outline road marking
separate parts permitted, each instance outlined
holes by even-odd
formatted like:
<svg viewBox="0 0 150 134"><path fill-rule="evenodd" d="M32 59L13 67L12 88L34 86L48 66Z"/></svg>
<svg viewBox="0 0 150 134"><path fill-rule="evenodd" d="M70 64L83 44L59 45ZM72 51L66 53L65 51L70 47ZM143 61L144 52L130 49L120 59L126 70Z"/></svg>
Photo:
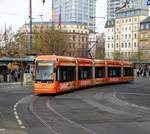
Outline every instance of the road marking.
<svg viewBox="0 0 150 134"><path fill-rule="evenodd" d="M48 124L47 123L46 121L41 118L38 114L34 112L33 105L33 102L36 100L34 98L34 101L32 101L32 103L30 103L29 107L33 115L39 120L46 126L47 126L49 130L50 130L56 134L61 134L61 133L56 131L54 128L55 127L53 127Z"/></svg>
<svg viewBox="0 0 150 134"><path fill-rule="evenodd" d="M90 105L99 109L99 110L106 111L110 113L115 114L126 115L131 116L131 114L126 112L115 109L112 108L108 106L103 105L91 99L84 99L84 103L85 102Z"/></svg>
<svg viewBox="0 0 150 134"><path fill-rule="evenodd" d="M4 131L7 130L3 128L1 129L0 130L0 131Z"/></svg>
<svg viewBox="0 0 150 134"><path fill-rule="evenodd" d="M23 124L18 115L17 110L17 106L26 99L27 99L33 95L28 95L30 96L27 96L23 98L16 103L13 108L14 114L15 117L17 121L20 126L20 128L24 129L25 128L26 128Z"/></svg>
<svg viewBox="0 0 150 134"><path fill-rule="evenodd" d="M113 93L113 97L118 101L123 104L125 104L129 106L130 106L144 110L146 111L144 112L150 113L150 108L144 106L140 106L136 104L130 103L126 101L119 99L116 95L116 93ZM149 96L150 94L136 93L120 93L123 94L136 95L141 95L144 96L142 95Z"/></svg>

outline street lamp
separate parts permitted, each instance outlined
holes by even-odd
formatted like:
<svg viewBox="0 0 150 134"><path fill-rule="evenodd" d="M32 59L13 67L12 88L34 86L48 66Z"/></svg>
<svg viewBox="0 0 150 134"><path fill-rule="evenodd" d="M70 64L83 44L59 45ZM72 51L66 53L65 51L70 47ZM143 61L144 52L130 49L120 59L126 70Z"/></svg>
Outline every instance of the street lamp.
<svg viewBox="0 0 150 134"><path fill-rule="evenodd" d="M29 38L30 36L29 41L29 45L30 55L32 52L32 0L29 0L29 11L30 25L30 31Z"/></svg>

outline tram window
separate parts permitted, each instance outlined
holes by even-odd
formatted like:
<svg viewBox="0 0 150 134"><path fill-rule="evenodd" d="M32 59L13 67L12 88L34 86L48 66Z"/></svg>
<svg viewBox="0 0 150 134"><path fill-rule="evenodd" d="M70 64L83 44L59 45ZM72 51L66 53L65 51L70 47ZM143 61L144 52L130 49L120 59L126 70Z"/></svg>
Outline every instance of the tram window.
<svg viewBox="0 0 150 134"><path fill-rule="evenodd" d="M76 77L75 72L75 67L61 66L62 67L58 67L57 70L57 81L62 82L74 81L75 79L75 75Z"/></svg>
<svg viewBox="0 0 150 134"><path fill-rule="evenodd" d="M101 78L105 77L105 67L95 67L95 78Z"/></svg>
<svg viewBox="0 0 150 134"><path fill-rule="evenodd" d="M79 80L85 79L89 79L92 78L92 67L79 67L79 73L78 71Z"/></svg>
<svg viewBox="0 0 150 134"><path fill-rule="evenodd" d="M124 76L133 76L133 68L129 67L125 67L123 70L124 72Z"/></svg>
<svg viewBox="0 0 150 134"><path fill-rule="evenodd" d="M121 68L119 67L108 67L108 77L120 77L121 75Z"/></svg>

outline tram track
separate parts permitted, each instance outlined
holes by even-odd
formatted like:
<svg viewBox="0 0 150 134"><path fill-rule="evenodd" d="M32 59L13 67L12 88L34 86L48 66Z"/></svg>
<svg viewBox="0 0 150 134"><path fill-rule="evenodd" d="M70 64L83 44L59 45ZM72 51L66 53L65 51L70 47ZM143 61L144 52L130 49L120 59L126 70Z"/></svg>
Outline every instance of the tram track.
<svg viewBox="0 0 150 134"><path fill-rule="evenodd" d="M32 100L30 104L29 105L29 109L31 112L35 117L37 119L46 127L50 130L49 131L53 133L54 134L66 134L71 132L67 131L67 129L73 129L71 130L74 134L78 133L87 134L98 134L94 132L94 131L87 128L73 121L59 113L52 107L50 103L53 98L54 97L46 97L45 102L44 101L43 104L44 106L44 102L47 109L49 110L46 112L50 114L48 115L47 113L47 120L44 116L40 116L42 115L41 113L37 113L36 111L37 107L35 108L36 102L39 99L36 95ZM50 121L50 116L51 118L53 113L53 117L55 114L55 123L53 119L51 120ZM62 126L63 124L67 126L64 127L64 125L62 128L58 128L58 126ZM62 122L57 122L60 121ZM55 125L58 124L60 125ZM65 131L64 129L65 127Z"/></svg>
<svg viewBox="0 0 150 134"><path fill-rule="evenodd" d="M132 96L136 96L140 100L140 95L147 100L148 96L150 95L148 91L147 86L145 89L144 85L136 84L132 85L128 84L126 85L118 84L120 85L98 87L89 89L82 90L78 90L74 92L71 92L55 96L37 96L31 95L31 97L27 97L26 99L22 99L19 104L17 108L18 114L23 123L26 128L23 130L27 130L31 134L37 133L38 134L42 133L47 134L105 134L109 134L107 132L107 128L110 127L110 129L117 128L118 132L122 131L126 132L126 127L129 128L130 133L137 132L134 126L140 130L137 126L139 126L142 128L150 128L148 127L150 120L150 108L143 105L134 104L133 102ZM128 95L130 95L131 100L128 100ZM26 108L25 112L20 109ZM120 126L123 127L120 131ZM141 130L137 133L140 134ZM30 119L32 120L30 123Z"/></svg>
<svg viewBox="0 0 150 134"><path fill-rule="evenodd" d="M35 117L37 119L45 126L49 129L49 131L53 133L54 134L64 134L58 130L50 125L51 124L48 124L46 120L42 119L42 117L37 114L34 109L34 104L37 98L37 96L34 96L30 104L29 105L29 109L31 112Z"/></svg>

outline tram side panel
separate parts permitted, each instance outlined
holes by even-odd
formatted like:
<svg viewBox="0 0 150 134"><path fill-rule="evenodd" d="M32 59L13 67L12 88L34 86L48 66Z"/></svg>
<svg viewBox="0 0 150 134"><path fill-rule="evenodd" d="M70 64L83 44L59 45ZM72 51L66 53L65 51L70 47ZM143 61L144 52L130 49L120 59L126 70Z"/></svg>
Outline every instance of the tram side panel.
<svg viewBox="0 0 150 134"><path fill-rule="evenodd" d="M106 74L105 61L103 60L94 60L94 85L100 85L104 84L105 80L105 72Z"/></svg>
<svg viewBox="0 0 150 134"><path fill-rule="evenodd" d="M129 62L124 62L123 65L123 74L124 82L127 82L134 81L134 76L133 67L134 67L133 63Z"/></svg>
<svg viewBox="0 0 150 134"><path fill-rule="evenodd" d="M57 92L62 92L74 89L76 88L76 61L75 59L71 61L67 60L69 61L61 61L61 59L57 65L56 74L57 88Z"/></svg>
<svg viewBox="0 0 150 134"><path fill-rule="evenodd" d="M93 70L93 64L92 60L88 59L80 58L77 59L78 75L77 73L78 77L77 84L77 88L87 87L90 86L94 85L93 78L93 72L92 74Z"/></svg>
<svg viewBox="0 0 150 134"><path fill-rule="evenodd" d="M105 80L105 84L110 83L118 83L123 82L123 76L121 75L122 73L122 66L120 61L105 61L107 62L106 66L107 72L107 76Z"/></svg>

